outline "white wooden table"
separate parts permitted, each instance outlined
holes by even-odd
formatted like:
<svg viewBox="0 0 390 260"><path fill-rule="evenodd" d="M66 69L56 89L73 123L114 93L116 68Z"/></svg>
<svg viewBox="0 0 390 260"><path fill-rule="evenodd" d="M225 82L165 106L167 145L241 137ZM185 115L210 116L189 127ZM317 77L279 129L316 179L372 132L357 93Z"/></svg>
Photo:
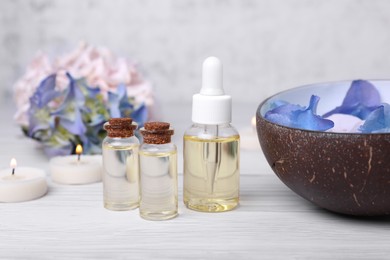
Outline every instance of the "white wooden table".
<svg viewBox="0 0 390 260"><path fill-rule="evenodd" d="M0 259L176 259L390 259L390 217L365 219L342 216L320 209L300 198L283 185L273 173L267 164L260 150L254 151L241 151L241 200L239 208L230 212L213 214L196 212L186 209L182 202L182 176L179 177L179 217L169 221L155 222L143 220L138 215L138 210L123 212L116 212L105 210L102 204L102 183L79 186L69 186L53 184L48 177L50 187L47 195L41 199L20 203L0 203ZM18 127L12 124L12 108L3 104L0 114L3 124L0 129L0 168L6 168L12 155L17 157L19 165L38 167L48 170L48 160L33 141L23 137ZM172 105L165 109L165 119L172 122L176 129L176 136L174 140L182 152L181 140L184 130L190 123L190 106ZM250 120L257 105L235 105L234 119L238 129ZM181 170L182 161L178 162Z"/></svg>

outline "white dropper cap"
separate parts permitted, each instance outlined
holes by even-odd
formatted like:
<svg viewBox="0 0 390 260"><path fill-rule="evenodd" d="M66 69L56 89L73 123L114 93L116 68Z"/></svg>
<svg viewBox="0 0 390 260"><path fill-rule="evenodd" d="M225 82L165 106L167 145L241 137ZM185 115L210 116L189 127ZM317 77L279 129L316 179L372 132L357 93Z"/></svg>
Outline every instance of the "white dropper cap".
<svg viewBox="0 0 390 260"><path fill-rule="evenodd" d="M231 97L224 94L223 86L222 67L221 61L215 57L208 57L203 64L202 87L199 94L195 94L193 97L192 116L192 121L195 123L213 125L229 123L231 122Z"/></svg>

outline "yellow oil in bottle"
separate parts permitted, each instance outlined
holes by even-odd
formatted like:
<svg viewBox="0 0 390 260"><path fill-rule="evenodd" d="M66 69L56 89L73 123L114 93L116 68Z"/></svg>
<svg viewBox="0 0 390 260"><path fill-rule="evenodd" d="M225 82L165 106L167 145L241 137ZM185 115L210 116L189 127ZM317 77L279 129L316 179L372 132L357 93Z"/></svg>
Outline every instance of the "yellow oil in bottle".
<svg viewBox="0 0 390 260"><path fill-rule="evenodd" d="M138 152L139 145L135 144L123 146L113 146L104 142L103 147L103 185L104 207L111 210L130 210L138 207L139 203L139 175Z"/></svg>
<svg viewBox="0 0 390 260"><path fill-rule="evenodd" d="M139 208L141 217L151 220L164 220L173 218L178 215L177 179L177 154L176 150L165 152L149 152L141 150L139 153L140 173L140 177L141 199Z"/></svg>
<svg viewBox="0 0 390 260"><path fill-rule="evenodd" d="M220 137L216 139L201 139L195 136L186 136L184 138L184 202L187 207L194 210L206 212L221 212L234 209L239 204L239 136L236 135L224 138Z"/></svg>

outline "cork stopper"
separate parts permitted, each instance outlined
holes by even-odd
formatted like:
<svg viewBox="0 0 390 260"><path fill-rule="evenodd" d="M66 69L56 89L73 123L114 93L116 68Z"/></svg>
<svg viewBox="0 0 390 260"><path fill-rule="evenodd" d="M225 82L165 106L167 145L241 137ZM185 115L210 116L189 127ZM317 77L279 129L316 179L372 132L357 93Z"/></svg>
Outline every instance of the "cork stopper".
<svg viewBox="0 0 390 260"><path fill-rule="evenodd" d="M134 135L134 131L137 127L137 125L133 124L133 120L130 118L113 118L108 120L108 122L104 124L104 128L107 132L108 136L114 138L126 138L130 137Z"/></svg>
<svg viewBox="0 0 390 260"><path fill-rule="evenodd" d="M144 139L144 143L151 144L163 144L170 143L171 141L171 137L174 133L174 130L170 128L170 124L165 122L149 122L145 123L144 127L140 129L141 134L142 134Z"/></svg>

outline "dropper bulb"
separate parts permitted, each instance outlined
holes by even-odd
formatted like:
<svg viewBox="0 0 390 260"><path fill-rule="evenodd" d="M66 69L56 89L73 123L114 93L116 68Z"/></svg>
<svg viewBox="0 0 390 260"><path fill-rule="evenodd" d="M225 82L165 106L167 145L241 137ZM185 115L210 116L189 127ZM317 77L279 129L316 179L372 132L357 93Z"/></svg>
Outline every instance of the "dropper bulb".
<svg viewBox="0 0 390 260"><path fill-rule="evenodd" d="M222 63L217 57L209 57L204 61L202 69L203 71L202 87L200 93L193 95L192 122L199 124L212 125L227 124L231 122L231 98L229 95L225 95L222 86Z"/></svg>
<svg viewBox="0 0 390 260"><path fill-rule="evenodd" d="M223 70L221 61L218 58L214 57L209 57L203 62L202 75L202 87L199 94L204 95L213 96L224 95L223 84Z"/></svg>

